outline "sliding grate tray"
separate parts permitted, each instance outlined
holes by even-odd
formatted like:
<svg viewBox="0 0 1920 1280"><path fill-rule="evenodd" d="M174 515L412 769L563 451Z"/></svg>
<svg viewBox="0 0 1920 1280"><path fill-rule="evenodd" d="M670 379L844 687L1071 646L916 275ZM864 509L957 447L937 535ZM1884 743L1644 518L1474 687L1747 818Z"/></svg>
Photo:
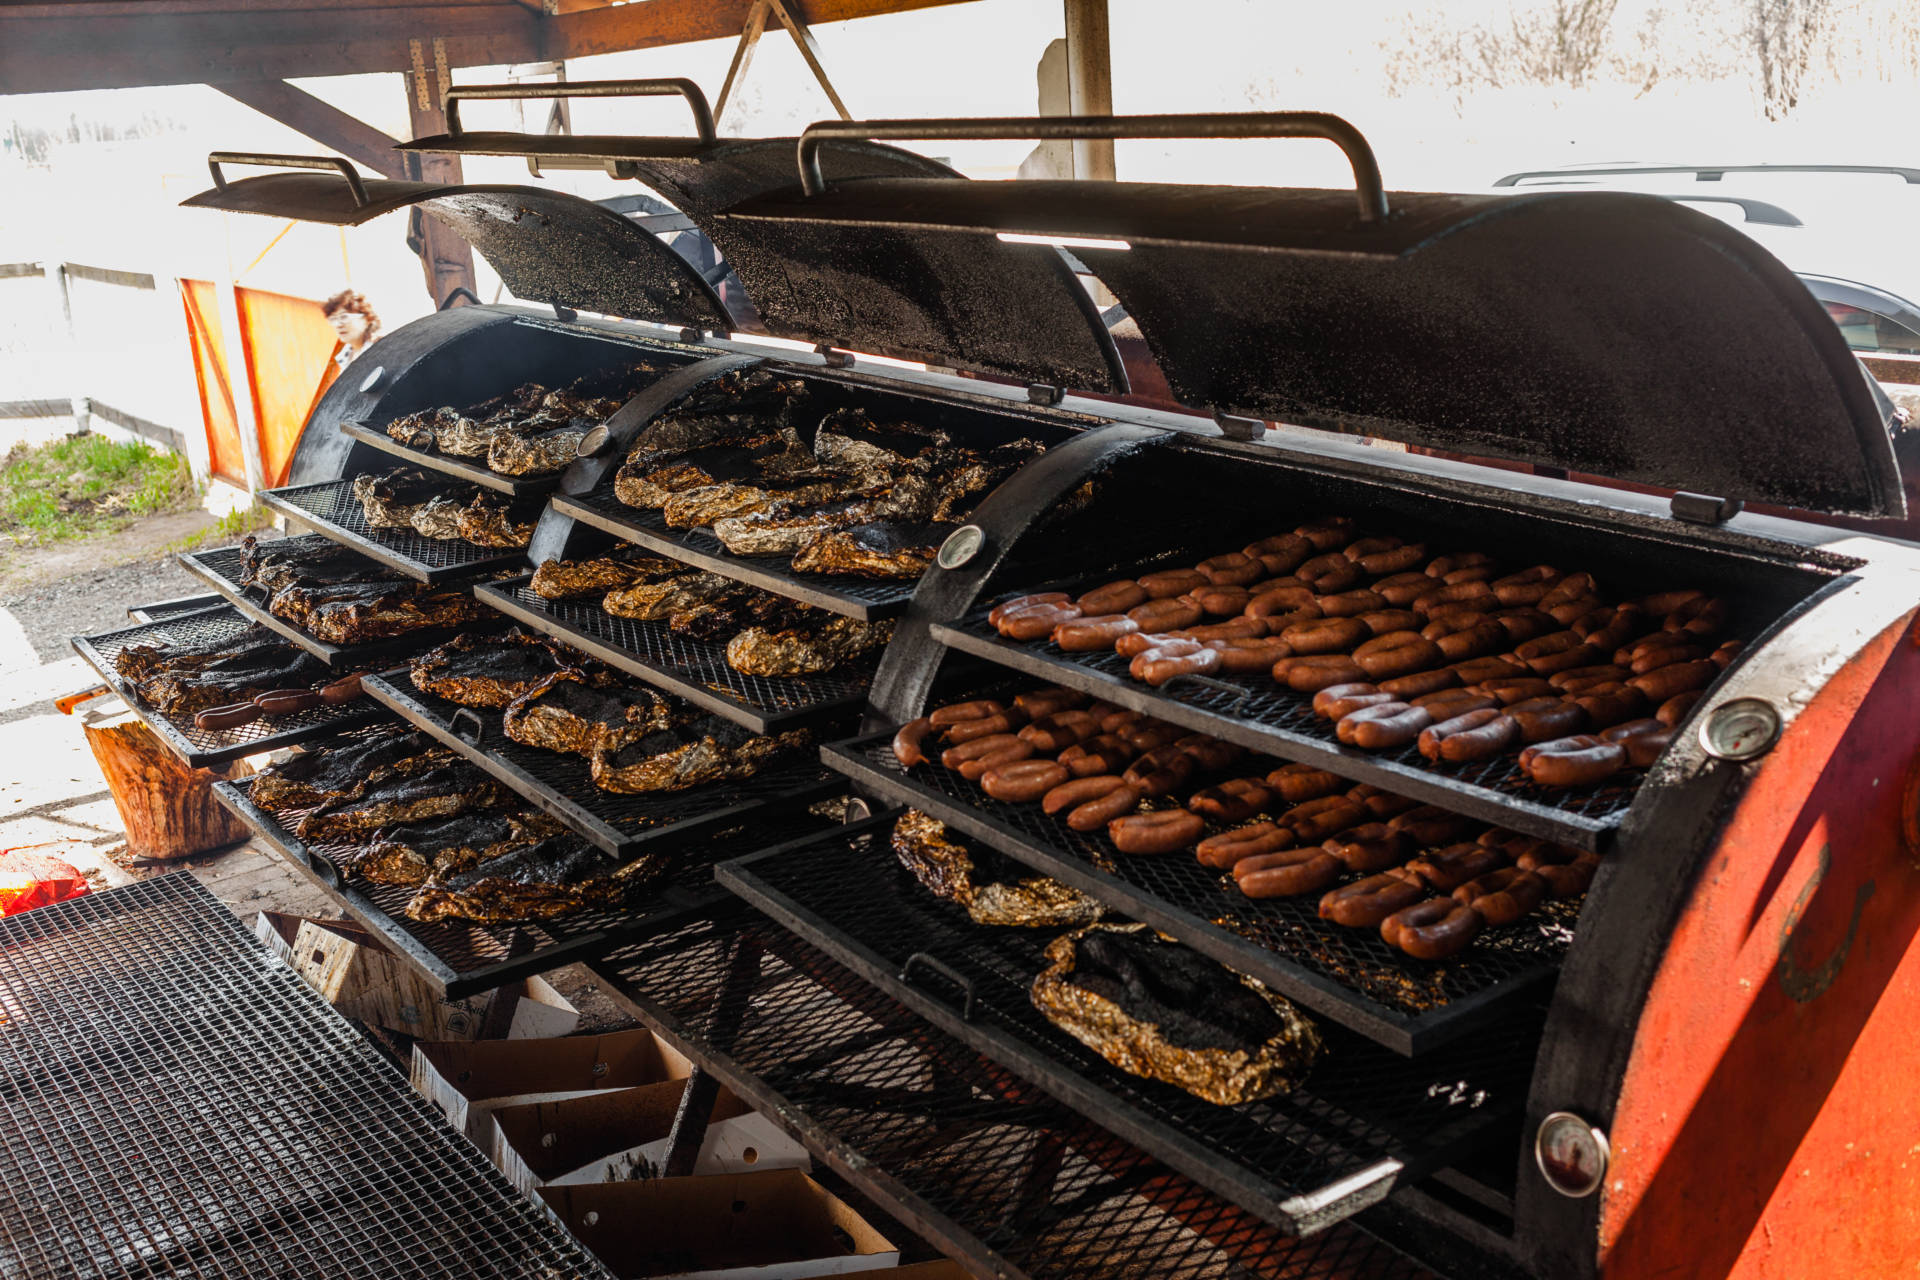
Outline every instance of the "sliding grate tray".
<svg viewBox="0 0 1920 1280"><path fill-rule="evenodd" d="M675 792L631 796L605 791L592 783L587 757L550 751L515 742L504 735L500 710L467 708L414 688L405 668L364 679L369 694L601 848L622 858L649 841L664 839L679 841L737 824L775 801L820 797L842 788L835 776L821 766L812 750L803 749L746 779L706 784ZM453 724L457 713L462 724L458 732Z"/></svg>
<svg viewBox="0 0 1920 1280"><path fill-rule="evenodd" d="M1472 1031L1506 1022L1515 1007L1539 999L1557 975L1579 903L1550 903L1514 925L1485 931L1462 954L1444 962L1420 962L1387 945L1373 929L1347 929L1317 917L1318 895L1250 900L1233 888L1230 875L1203 866L1190 856L1134 857L1118 854L1102 834L1080 834L1034 805L993 801L973 783L933 762L907 771L892 755L890 731L827 746L827 762L893 802L919 808L1034 868L1063 880L1235 969L1258 978L1289 998L1402 1054L1422 1054Z"/></svg>
<svg viewBox="0 0 1920 1280"><path fill-rule="evenodd" d="M1310 700L1263 677L1224 676L1175 681L1157 690L1128 676L1128 660L1112 652L1068 654L1045 642L1029 644L1009 641L996 634L984 607L957 624L934 624L931 632L941 643L1010 668L1285 759L1312 763L1349 778L1553 841L1587 849L1600 849L1626 816L1645 771L1632 771L1607 785L1570 792L1538 787L1519 769L1515 753L1474 765L1445 765L1427 761L1412 744L1394 751L1368 752L1339 744L1333 724L1313 712Z"/></svg>
<svg viewBox="0 0 1920 1280"><path fill-rule="evenodd" d="M352 495L352 477L339 480L264 491L260 497L269 507L420 582L438 583L491 571L523 567L527 559L525 550L480 547L460 539L429 539L410 530L375 528L367 522L362 506ZM545 500L533 498L510 505L511 519L529 524L537 520Z"/></svg>
<svg viewBox="0 0 1920 1280"><path fill-rule="evenodd" d="M243 726L220 730L201 730L189 718L177 721L149 707L115 669L115 657L132 645L187 645L218 641L238 636L249 628L250 620L225 603L183 614L167 614L158 621L116 631L70 639L71 646L176 755L192 768L214 767L236 759L331 735L385 717L387 713L368 697L277 717L265 717Z"/></svg>
<svg viewBox="0 0 1920 1280"><path fill-rule="evenodd" d="M750 825L692 841L675 850L669 872L634 902L622 908L591 911L547 921L493 926L458 920L421 923L404 914L416 889L342 878L336 869L344 847L323 843L310 846L292 832L306 810L266 810L251 803L251 778L214 784L217 797L279 853L333 897L450 1000L490 990L525 977L605 953L615 946L671 930L712 910L727 894L712 882L714 864L775 842L819 832L828 822L800 810L755 815Z"/></svg>
<svg viewBox="0 0 1920 1280"><path fill-rule="evenodd" d="M792 569L790 555L735 556L707 529L675 529L667 526L661 511L631 508L615 497L610 480L604 487L584 496L556 494L552 500L553 509L658 554L806 603L868 622L902 614L919 580L880 581L853 576L800 573Z"/></svg>
<svg viewBox="0 0 1920 1280"><path fill-rule="evenodd" d="M436 645L459 631L482 629L486 623L469 623L458 629L438 628L421 630L366 644L340 645L327 642L269 613L265 591L241 585L246 551L241 545L205 551L182 553L177 557L182 565L213 586L247 617L265 626L338 668L353 668L376 664L382 657L409 656ZM323 534L309 534L284 541L289 548L332 542Z"/></svg>
<svg viewBox="0 0 1920 1280"><path fill-rule="evenodd" d="M898 1218L979 1274L1026 1280L1221 1280L1233 1277L1340 1277L1344 1280L1418 1280L1429 1273L1356 1227L1342 1223L1304 1239L1293 1238L1206 1190L937 1029L764 918L744 912L620 951L594 967L616 997L763 1113L777 1114L819 1157Z"/></svg>
<svg viewBox="0 0 1920 1280"><path fill-rule="evenodd" d="M383 430L360 422L343 422L340 427L342 434L418 468L448 475L460 480L514 496L545 495L559 483L564 470L538 476L513 476L494 471L483 463L431 450L412 449L389 437Z"/></svg>
<svg viewBox="0 0 1920 1280"><path fill-rule="evenodd" d="M1043 948L1063 930L976 926L962 908L933 897L897 864L887 844L895 815L722 865L719 878L761 910L924 1017L1213 1190L1290 1232L1312 1232L1382 1199L1393 1187L1446 1164L1464 1145L1518 1115L1534 1060L1539 1019L1516 1020L1453 1051L1423 1059L1419 1068L1340 1027L1324 1027L1325 1055L1299 1091L1234 1108L1213 1105L1174 1087L1121 1072L1040 1015L1027 997L1032 980L1047 964Z"/></svg>
<svg viewBox="0 0 1920 1280"><path fill-rule="evenodd" d="M264 948L221 903L184 871L0 919L0 984L8 1016L0 1044L0 1121L7 1138L0 1146L0 1270L12 1280L83 1277L387 1277L519 1280L606 1276L607 1272L456 1133L351 1026Z"/></svg>
<svg viewBox="0 0 1920 1280"><path fill-rule="evenodd" d="M764 677L742 674L727 664L725 642L703 641L673 634L666 623L630 620L609 614L593 599L546 600L529 589L530 576L475 586L477 598L524 624L586 651L616 667L763 735L817 720L838 718L850 723L864 703L878 660L878 652L814 677Z"/></svg>
<svg viewBox="0 0 1920 1280"><path fill-rule="evenodd" d="M221 603L223 599L216 593L198 593L193 595L172 598L142 605L130 606L126 612L130 621L137 623L147 623L183 614L197 612Z"/></svg>

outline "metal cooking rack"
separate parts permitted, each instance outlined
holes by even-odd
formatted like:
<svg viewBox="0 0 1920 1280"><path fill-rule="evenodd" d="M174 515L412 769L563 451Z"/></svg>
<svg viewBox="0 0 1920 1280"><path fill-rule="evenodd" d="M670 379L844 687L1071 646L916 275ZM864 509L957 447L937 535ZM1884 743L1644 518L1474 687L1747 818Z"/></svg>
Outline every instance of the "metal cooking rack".
<svg viewBox="0 0 1920 1280"><path fill-rule="evenodd" d="M220 641L241 635L251 625L249 619L225 603L189 612L167 614L157 621L115 631L70 638L71 647L94 668L104 682L152 729L158 738L190 768L215 767L241 757L261 753L326 736L385 717L386 712L366 698L258 720L230 729L202 730L189 718L177 721L148 706L115 669L115 659L125 648L139 644L186 645Z"/></svg>
<svg viewBox="0 0 1920 1280"><path fill-rule="evenodd" d="M555 919L498 925L459 920L420 923L404 913L418 888L342 878L337 868L350 847L331 843L309 845L292 832L305 810L269 811L251 802L252 778L214 784L218 799L297 869L336 900L448 999L488 991L522 978L607 952L617 945L671 930L714 909L728 895L713 883L713 865L776 841L819 832L828 823L803 811L757 815L749 828L721 833L677 848L664 878L647 887L641 900L628 906L584 911Z"/></svg>
<svg viewBox="0 0 1920 1280"><path fill-rule="evenodd" d="M840 716L850 721L864 704L878 660L877 653L843 664L824 674L800 677L765 677L742 674L726 663L726 643L699 640L674 634L666 623L631 620L609 614L593 599L548 600L531 591L529 575L505 581L475 585L475 596L508 616L760 734L776 733L810 721Z"/></svg>
<svg viewBox="0 0 1920 1280"><path fill-rule="evenodd" d="M518 497L549 493L559 482L565 469L535 476L514 476L494 471L488 466L438 451L411 448L388 436L385 431L362 422L340 423L340 433L418 468L442 473L476 485Z"/></svg>
<svg viewBox="0 0 1920 1280"><path fill-rule="evenodd" d="M611 482L587 495L555 494L552 509L653 552L782 596L868 622L903 613L919 579L878 581L854 576L796 573L788 555L737 556L729 552L709 528L670 529L660 511L628 507L615 496Z"/></svg>
<svg viewBox="0 0 1920 1280"><path fill-rule="evenodd" d="M6 991L7 1031L0 1039L0 1121L8 1140L0 1145L0 1237L9 1280L69 1280L73 1277L460 1277L475 1280L608 1276L596 1261L511 1184L385 1061L362 1034L268 952L231 911L184 871L0 919L0 990Z"/></svg>
<svg viewBox="0 0 1920 1280"><path fill-rule="evenodd" d="M178 554L179 563L214 587L244 615L337 667L367 666L387 657L410 655L445 640L457 632L484 628L485 622L463 624L460 628L429 628L363 644L339 645L326 642L268 612L265 591L241 585L246 551L242 546L236 546ZM272 543L292 550L307 546L331 544L333 540L322 534L309 534Z"/></svg>
<svg viewBox="0 0 1920 1280"><path fill-rule="evenodd" d="M841 789L837 779L807 751L796 752L790 761L777 761L748 778L706 784L679 791L631 795L602 790L591 781L587 757L528 746L505 736L501 710L465 707L415 688L405 668L365 678L362 686L373 697L599 847L621 858L633 854L651 840L682 840L731 826L779 801L817 798Z"/></svg>
<svg viewBox="0 0 1920 1280"><path fill-rule="evenodd" d="M1549 840L1591 850L1602 850L1627 814L1645 771L1636 770L1598 787L1558 791L1533 784L1510 753L1477 764L1449 765L1427 761L1412 744L1392 751L1370 752L1339 744L1333 724L1312 711L1311 699L1263 677L1223 676L1173 681L1157 690L1128 676L1129 661L1113 652L1067 653L1047 642L1019 643L1000 637L987 618L991 606L977 609L957 624L933 624L931 632L942 644L1004 666L1283 759L1310 763L1353 780Z"/></svg>
<svg viewBox="0 0 1920 1280"><path fill-rule="evenodd" d="M819 1158L898 1219L977 1273L1015 1280L1101 1280L1153 1276L1190 1280L1233 1275L1338 1275L1351 1280L1432 1280L1429 1272L1356 1226L1342 1222L1306 1238L1290 1236L1198 1185L941 1031L773 923L745 909L613 953L592 967L614 997L761 1113L777 1115Z"/></svg>
<svg viewBox="0 0 1920 1280"><path fill-rule="evenodd" d="M222 603L222 598L216 593L207 592L163 600L142 605L131 606L126 610L129 620L136 623L146 623L197 611Z"/></svg>
<svg viewBox="0 0 1920 1280"><path fill-rule="evenodd" d="M769 916L923 1017L1216 1192L1287 1230L1304 1235L1384 1198L1390 1189L1449 1163L1464 1147L1518 1116L1533 1062L1538 1020L1514 1020L1499 1031L1422 1060L1422 1071L1352 1033L1328 1026L1320 1066L1297 1091L1233 1108L1213 1105L1174 1087L1122 1072L1048 1021L1028 999L1032 980L1047 964L1044 947L1061 929L985 928L920 886L892 857L887 839L897 813L722 864L719 879Z"/></svg>
<svg viewBox="0 0 1920 1280"><path fill-rule="evenodd" d="M890 730L825 747L827 763L895 803L919 808L1026 864L1075 886L1130 917L1152 925L1307 1007L1403 1055L1424 1054L1467 1033L1508 1021L1517 1005L1537 999L1556 978L1578 904L1549 903L1516 924L1483 932L1464 953L1443 962L1421 962L1387 945L1373 929L1348 929L1317 917L1318 895L1250 900L1232 887L1231 875L1203 866L1190 856L1132 857L1117 854L1103 836L1074 832L1063 819L1046 816L1038 805L1001 803L935 761L907 770L893 757Z"/></svg>
<svg viewBox="0 0 1920 1280"><path fill-rule="evenodd" d="M353 477L265 491L260 496L270 508L420 582L437 584L492 571L519 568L528 562L525 548L506 549L481 547L460 539L430 539L410 530L375 528L366 520L364 509L352 494ZM541 499L512 505L511 514L528 523L538 518Z"/></svg>

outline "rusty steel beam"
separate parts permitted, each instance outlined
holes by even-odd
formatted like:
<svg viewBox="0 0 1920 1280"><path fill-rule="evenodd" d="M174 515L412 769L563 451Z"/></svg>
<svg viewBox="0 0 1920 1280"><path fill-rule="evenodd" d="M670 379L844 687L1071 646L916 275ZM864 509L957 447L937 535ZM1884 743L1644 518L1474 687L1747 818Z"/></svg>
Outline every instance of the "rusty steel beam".
<svg viewBox="0 0 1920 1280"><path fill-rule="evenodd" d="M548 19L547 58L558 60L714 39L735 38L741 33L754 6L754 0L645 0L635 3L564 14ZM968 2L964 0L790 0L789 8L798 19L809 26Z"/></svg>
<svg viewBox="0 0 1920 1280"><path fill-rule="evenodd" d="M294 10L251 9L221 13L191 12L103 15L89 5L35 6L34 12L0 6L0 85L8 93L131 87L156 84L256 82L302 77L411 70L408 40L439 39L452 66L501 65L542 60L544 25L554 22L508 0L495 3L415 4L369 8L320 6ZM45 16L48 8L63 10L66 16Z"/></svg>
<svg viewBox="0 0 1920 1280"><path fill-rule="evenodd" d="M214 86L225 94L312 139L327 150L353 160L387 178L400 179L409 176L402 155L394 151L396 140L349 114L283 81L221 83Z"/></svg>
<svg viewBox="0 0 1920 1280"><path fill-rule="evenodd" d="M459 289L478 296L471 245L445 223L416 207L410 213L408 244L421 258L426 287L437 309L445 306ZM446 134L445 96L450 84L449 65L439 41L410 43L409 70L405 83L413 139ZM411 177L423 181L458 184L464 179L459 155L411 152L404 153Z"/></svg>

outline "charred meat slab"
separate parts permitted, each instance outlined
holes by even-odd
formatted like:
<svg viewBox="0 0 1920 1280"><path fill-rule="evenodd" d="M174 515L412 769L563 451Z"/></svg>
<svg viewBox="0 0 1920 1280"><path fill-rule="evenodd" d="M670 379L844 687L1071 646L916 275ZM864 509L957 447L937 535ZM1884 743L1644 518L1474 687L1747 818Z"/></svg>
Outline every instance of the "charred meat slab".
<svg viewBox="0 0 1920 1280"><path fill-rule="evenodd" d="M114 659L115 671L123 678L136 683L162 670L187 671L246 652L266 651L285 644L284 640L267 628L254 624L236 635L190 645L135 644L126 646Z"/></svg>
<svg viewBox="0 0 1920 1280"><path fill-rule="evenodd" d="M953 840L942 822L918 810L909 810L897 820L891 835L891 847L899 861L931 894L965 908L974 923L991 926L1072 927L1093 923L1104 913L1101 904L1055 879L1023 874L988 849L975 850Z"/></svg>
<svg viewBox="0 0 1920 1280"><path fill-rule="evenodd" d="M290 586L275 594L269 602L269 612L304 628L323 642L346 645L362 644L424 630L451 628L489 616L490 611L463 590L440 588L410 582L374 582L324 587Z"/></svg>
<svg viewBox="0 0 1920 1280"><path fill-rule="evenodd" d="M918 578L932 565L940 545L958 525L947 523L907 524L880 522L825 533L800 552L791 561L794 571L895 580Z"/></svg>
<svg viewBox="0 0 1920 1280"><path fill-rule="evenodd" d="M688 722L652 732L609 735L592 756L591 776L596 785L612 793L633 794L676 791L708 783L752 776L774 759L808 744L812 735L805 729L761 737L717 717L703 716Z"/></svg>
<svg viewBox="0 0 1920 1280"><path fill-rule="evenodd" d="M344 797L364 783L375 770L417 760L443 761L451 757L423 733L408 731L345 740L329 746L300 753L259 773L251 785L250 797L256 805L271 809L305 808Z"/></svg>
<svg viewBox="0 0 1920 1280"><path fill-rule="evenodd" d="M1171 1084L1216 1105L1230 1106L1290 1091L1302 1082L1323 1050L1319 1032L1293 1006L1256 982L1137 924L1091 926L1055 940L1045 951L1051 965L1034 979L1030 997L1038 1011L1122 1071Z"/></svg>
<svg viewBox="0 0 1920 1280"><path fill-rule="evenodd" d="M575 835L557 835L488 860L460 872L428 879L405 910L410 917L425 922L458 918L489 924L548 918L617 905L664 873L667 865L664 855L652 854L621 867Z"/></svg>
<svg viewBox="0 0 1920 1280"><path fill-rule="evenodd" d="M708 572L697 572L609 591L602 602L602 609L610 615L644 621L664 621L676 614L713 604L727 597L743 593L748 589L734 579Z"/></svg>
<svg viewBox="0 0 1920 1280"><path fill-rule="evenodd" d="M579 442L598 419L570 419L568 425L523 433L509 430L495 433L487 450L487 465L491 470L507 475L526 476L550 474L563 470L576 458Z"/></svg>
<svg viewBox="0 0 1920 1280"><path fill-rule="evenodd" d="M461 635L412 660L410 675L414 687L464 706L502 708L561 672L581 679L604 675L600 665L544 636L530 635L516 629L500 636Z"/></svg>
<svg viewBox="0 0 1920 1280"><path fill-rule="evenodd" d="M503 717L503 730L511 740L552 751L590 756L613 735L664 729L683 714L661 694L643 685L591 686L573 672L559 672L511 703Z"/></svg>
<svg viewBox="0 0 1920 1280"><path fill-rule="evenodd" d="M391 824L413 823L479 810L493 809L516 803L518 799L474 766L457 761L414 772L389 772L369 779L357 792L314 808L296 827L296 834L307 841L343 841Z"/></svg>
<svg viewBox="0 0 1920 1280"><path fill-rule="evenodd" d="M529 586L536 595L549 600L577 598L604 593L609 590L686 575L694 571L683 563L662 558L642 556L630 559L602 558L581 561L548 560L536 568Z"/></svg>
<svg viewBox="0 0 1920 1280"><path fill-rule="evenodd" d="M295 585L315 586L355 582L398 581L401 575L357 552L330 541L290 539L263 542L250 535L241 544L245 550L240 585L259 588L270 594Z"/></svg>
<svg viewBox="0 0 1920 1280"><path fill-rule="evenodd" d="M457 516L456 529L459 537L471 544L482 547L508 550L523 548L530 543L538 514L538 508L529 509L523 504L516 506L503 496L482 490L476 491Z"/></svg>
<svg viewBox="0 0 1920 1280"><path fill-rule="evenodd" d="M779 629L750 627L735 635L725 648L728 665L744 674L763 676L801 676L829 672L840 664L883 646L893 634L892 621L865 622L843 617L834 617L813 623Z"/></svg>
<svg viewBox="0 0 1920 1280"><path fill-rule="evenodd" d="M333 860L341 871L381 885L420 885L433 875L451 875L565 831L563 824L537 811L525 809L518 811L469 812L418 823L382 827Z"/></svg>
<svg viewBox="0 0 1920 1280"><path fill-rule="evenodd" d="M323 661L286 641L259 642L242 636L226 655L196 654L191 662L176 667L162 659L133 683L140 700L173 719L184 719L203 709L244 702L269 691L310 689L328 680L331 674Z"/></svg>
<svg viewBox="0 0 1920 1280"><path fill-rule="evenodd" d="M373 528L411 529L413 516L428 502L440 496L446 488L445 477L436 477L410 467L397 467L385 472L356 476L352 483L352 494L361 505L366 522Z"/></svg>

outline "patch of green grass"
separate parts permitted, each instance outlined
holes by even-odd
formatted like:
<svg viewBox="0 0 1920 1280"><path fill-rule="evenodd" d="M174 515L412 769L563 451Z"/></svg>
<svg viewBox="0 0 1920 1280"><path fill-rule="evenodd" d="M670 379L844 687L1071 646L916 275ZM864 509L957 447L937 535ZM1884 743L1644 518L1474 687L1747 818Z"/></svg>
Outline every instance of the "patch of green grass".
<svg viewBox="0 0 1920 1280"><path fill-rule="evenodd" d="M220 517L211 526L168 544L164 549L168 553L184 552L210 545L226 545L245 534L271 527L274 513L263 504L256 502L249 507L236 509Z"/></svg>
<svg viewBox="0 0 1920 1280"><path fill-rule="evenodd" d="M173 510L189 503L195 496L187 459L137 442L121 442L95 434L72 436L41 446L15 445L0 465L0 534L18 543L39 545L93 535L124 527L132 518Z"/></svg>

